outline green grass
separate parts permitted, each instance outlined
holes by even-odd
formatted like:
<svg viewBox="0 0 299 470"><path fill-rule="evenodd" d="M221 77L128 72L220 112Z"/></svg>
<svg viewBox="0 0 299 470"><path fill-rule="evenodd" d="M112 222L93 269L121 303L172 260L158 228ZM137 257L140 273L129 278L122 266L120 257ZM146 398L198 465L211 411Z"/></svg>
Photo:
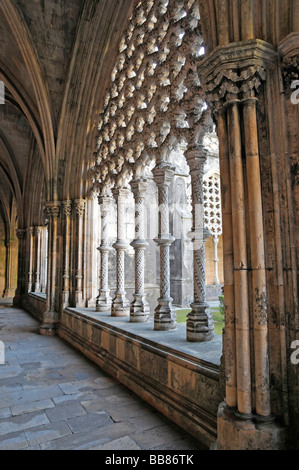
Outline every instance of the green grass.
<svg viewBox="0 0 299 470"><path fill-rule="evenodd" d="M212 314L214 322L214 326L215 334L220 335L222 335L222 331L224 327L224 319L219 308L211 308L210 310ZM190 309L180 309L182 310L177 310L177 322L180 323L185 323L187 319L187 316L190 311Z"/></svg>

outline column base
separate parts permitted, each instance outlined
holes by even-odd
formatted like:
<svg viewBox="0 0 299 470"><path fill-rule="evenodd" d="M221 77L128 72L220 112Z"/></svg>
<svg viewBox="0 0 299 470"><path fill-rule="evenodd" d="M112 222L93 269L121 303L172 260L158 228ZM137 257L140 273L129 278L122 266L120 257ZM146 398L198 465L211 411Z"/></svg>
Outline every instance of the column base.
<svg viewBox="0 0 299 470"><path fill-rule="evenodd" d="M198 304L191 304L192 311L188 314L187 321L187 341L192 342L204 342L211 341L214 337L214 323L211 315L208 309L208 305L206 303Z"/></svg>
<svg viewBox="0 0 299 470"><path fill-rule="evenodd" d="M254 418L251 420L244 420L237 418L235 413L227 408L226 403L221 403L218 410L217 429L217 441L214 449L219 450L286 450L286 429L276 422L275 421L265 422L260 421Z"/></svg>
<svg viewBox="0 0 299 470"><path fill-rule="evenodd" d="M76 291L75 294L75 304L76 308L80 308L85 307L85 302L83 300L83 295L82 291Z"/></svg>
<svg viewBox="0 0 299 470"><path fill-rule="evenodd" d="M39 331L40 335L44 336L48 336L51 337L56 336L57 332L57 325L55 324L48 323L44 323L40 325Z"/></svg>
<svg viewBox="0 0 299 470"><path fill-rule="evenodd" d="M16 289L6 289L3 294L3 298L13 298L15 295Z"/></svg>
<svg viewBox="0 0 299 470"><path fill-rule="evenodd" d="M64 309L70 306L70 292L68 291L63 291L62 294L62 303L63 309Z"/></svg>
<svg viewBox="0 0 299 470"><path fill-rule="evenodd" d="M50 310L48 310L43 313L43 320L39 328L39 331L41 335L46 336L55 336L57 333L59 322L58 312Z"/></svg>
<svg viewBox="0 0 299 470"><path fill-rule="evenodd" d="M115 298L113 301L111 311L111 316L114 317L126 317L130 315L130 305L129 301L125 298L125 293L117 293Z"/></svg>
<svg viewBox="0 0 299 470"><path fill-rule="evenodd" d="M134 296L135 299L131 305L130 310L130 322L133 323L144 323L148 321L150 316L150 309L149 305L146 301L145 299L146 295L142 295L136 294Z"/></svg>
<svg viewBox="0 0 299 470"><path fill-rule="evenodd" d="M21 294L17 291L15 294L14 298L13 299L13 305L17 307L21 305Z"/></svg>
<svg viewBox="0 0 299 470"><path fill-rule="evenodd" d="M154 324L154 329L157 331L166 331L173 330L177 328L177 321L176 310L171 306L172 299L170 300L159 299L159 306L155 309Z"/></svg>
<svg viewBox="0 0 299 470"><path fill-rule="evenodd" d="M111 307L112 303L111 298L109 294L109 292L100 290L100 295L97 297L96 302L96 312L103 313L108 313L111 311Z"/></svg>

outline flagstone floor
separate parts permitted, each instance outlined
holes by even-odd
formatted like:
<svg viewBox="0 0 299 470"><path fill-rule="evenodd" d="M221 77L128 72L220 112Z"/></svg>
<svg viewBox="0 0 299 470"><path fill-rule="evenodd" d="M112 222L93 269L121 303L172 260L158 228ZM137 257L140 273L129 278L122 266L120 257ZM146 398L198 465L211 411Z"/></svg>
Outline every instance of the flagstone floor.
<svg viewBox="0 0 299 470"><path fill-rule="evenodd" d="M5 364L0 365L0 450L164 450L203 450L201 444L137 397L127 389L57 337L51 338L40 336L38 332L38 322L25 311L12 307L9 301L0 300L0 339L5 345Z"/></svg>

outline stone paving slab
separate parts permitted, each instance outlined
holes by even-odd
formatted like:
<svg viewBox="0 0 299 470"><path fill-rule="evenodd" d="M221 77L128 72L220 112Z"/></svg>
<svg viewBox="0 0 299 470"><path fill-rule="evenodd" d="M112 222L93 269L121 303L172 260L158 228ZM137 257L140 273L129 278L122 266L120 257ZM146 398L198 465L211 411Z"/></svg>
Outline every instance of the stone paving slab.
<svg viewBox="0 0 299 470"><path fill-rule="evenodd" d="M53 402L54 401L47 399L49 400L43 400L31 403L25 403L20 405L12 406L11 408L11 412L12 416L17 416L22 414L36 412L44 410L48 410L50 408L54 408L55 406Z"/></svg>
<svg viewBox="0 0 299 470"><path fill-rule="evenodd" d="M0 450L114 450L167 449L203 449L199 443L152 408L82 355L58 338L41 337L38 333L38 322L23 310L0 304L0 338L5 344L6 364L0 366Z"/></svg>

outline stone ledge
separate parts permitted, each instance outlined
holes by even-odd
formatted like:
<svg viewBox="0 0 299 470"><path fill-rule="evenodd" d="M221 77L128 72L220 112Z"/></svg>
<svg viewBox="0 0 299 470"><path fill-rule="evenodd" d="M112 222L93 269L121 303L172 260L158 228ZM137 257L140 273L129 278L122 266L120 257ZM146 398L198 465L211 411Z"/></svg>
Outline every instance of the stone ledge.
<svg viewBox="0 0 299 470"><path fill-rule="evenodd" d="M177 330L169 332L160 332L154 331L152 322L145 324L131 324L127 318L113 318L107 314L97 313L90 309L81 309L67 308L63 313L57 334L78 349L85 355L147 402L153 406L208 447L211 443L215 442L217 434L217 413L219 404L222 400L219 383L219 368L222 351L222 340L220 336L210 343L190 344L185 340L186 330L184 325L179 325Z"/></svg>
<svg viewBox="0 0 299 470"><path fill-rule="evenodd" d="M33 315L39 322L43 322L43 316L46 309L46 294L38 293L30 293L21 297L21 302L20 302L22 307Z"/></svg>

